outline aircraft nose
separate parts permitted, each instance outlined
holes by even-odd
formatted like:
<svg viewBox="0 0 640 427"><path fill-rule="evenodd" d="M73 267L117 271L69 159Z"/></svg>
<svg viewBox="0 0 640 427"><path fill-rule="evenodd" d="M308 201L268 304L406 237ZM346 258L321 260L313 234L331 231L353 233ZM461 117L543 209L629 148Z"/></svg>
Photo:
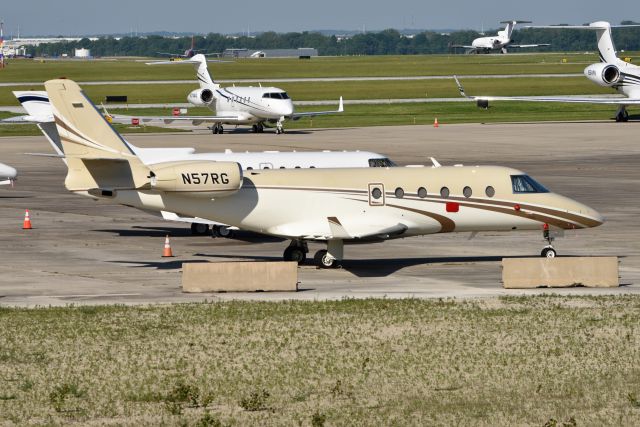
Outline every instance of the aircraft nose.
<svg viewBox="0 0 640 427"><path fill-rule="evenodd" d="M5 178L13 179L17 177L17 170L11 166L3 165L0 169L0 172L3 176Z"/></svg>
<svg viewBox="0 0 640 427"><path fill-rule="evenodd" d="M282 110L282 115L284 116L288 116L292 115L294 111L294 107L292 102L290 100L285 103L284 104Z"/></svg>
<svg viewBox="0 0 640 427"><path fill-rule="evenodd" d="M581 203L577 203L576 211L582 216L584 220L582 221L587 228L596 227L603 224L605 220L602 214L590 207Z"/></svg>

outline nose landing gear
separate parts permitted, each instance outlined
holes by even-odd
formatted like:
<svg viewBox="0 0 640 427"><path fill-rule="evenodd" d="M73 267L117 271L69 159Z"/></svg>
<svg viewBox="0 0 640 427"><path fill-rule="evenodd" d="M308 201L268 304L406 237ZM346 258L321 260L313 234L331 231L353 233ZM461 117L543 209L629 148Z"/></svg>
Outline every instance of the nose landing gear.
<svg viewBox="0 0 640 427"><path fill-rule="evenodd" d="M542 257L551 258L556 258L557 253L552 244L555 238L551 233L549 229L549 225L545 223L543 227L543 238L549 243L542 249L541 254Z"/></svg>

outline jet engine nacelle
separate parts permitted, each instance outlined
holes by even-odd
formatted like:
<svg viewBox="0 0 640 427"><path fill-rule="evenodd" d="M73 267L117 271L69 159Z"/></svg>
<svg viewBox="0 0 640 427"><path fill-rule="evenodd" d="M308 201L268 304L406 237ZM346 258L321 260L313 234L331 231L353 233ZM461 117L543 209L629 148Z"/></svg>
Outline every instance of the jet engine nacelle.
<svg viewBox="0 0 640 427"><path fill-rule="evenodd" d="M189 94L187 98L188 102L196 106L207 106L211 104L214 99L213 90L205 88L203 89L197 89L193 91Z"/></svg>
<svg viewBox="0 0 640 427"><path fill-rule="evenodd" d="M600 86L609 87L613 86L622 82L623 78L618 67L612 64L602 63L598 63L596 64L592 64L585 68L584 73L587 78Z"/></svg>
<svg viewBox="0 0 640 427"><path fill-rule="evenodd" d="M184 193L191 193L190 196L215 197L225 197L235 193L242 187L243 175L240 164L236 162L190 161L179 161L163 163L153 166L150 176L150 184L152 189L169 192Z"/></svg>

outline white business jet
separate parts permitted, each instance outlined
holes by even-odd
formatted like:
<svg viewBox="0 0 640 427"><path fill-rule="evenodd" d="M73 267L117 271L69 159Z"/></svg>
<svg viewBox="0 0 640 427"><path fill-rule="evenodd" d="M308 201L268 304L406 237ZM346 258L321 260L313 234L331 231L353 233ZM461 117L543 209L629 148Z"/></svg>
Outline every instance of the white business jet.
<svg viewBox="0 0 640 427"><path fill-rule="evenodd" d="M274 169L243 172L238 162L178 161L146 166L120 136L101 116L77 84L71 80L59 79L45 82L68 166L65 187L73 193L148 210L177 211L269 235L290 239L291 243L284 253L284 260L305 262L308 241L326 242L328 249L318 251L314 258L320 267L335 267L343 258L344 243L361 243L437 233L487 231L570 229L590 228L602 224L603 218L598 212L574 200L551 192L525 173L512 168L493 166L414 168ZM541 253L548 257L555 256L555 250L548 246Z"/></svg>
<svg viewBox="0 0 640 427"><path fill-rule="evenodd" d="M209 108L216 114L212 116L180 116L158 117L139 117L143 122L159 120L169 123L176 121L187 121L196 126L203 123L212 123L211 129L214 134L223 133L225 124L236 125L251 125L254 132L263 132L265 126L270 126L274 125L278 134L284 133L284 120L296 120L305 117L340 113L344 111L342 97L337 110L308 112L295 112L292 100L284 90L276 87L248 86L240 86L222 87L213 80L208 70L206 57L201 54L197 54L191 58L180 61L159 61L147 63L151 65L184 64L192 64L197 72L197 79L201 88L192 91L187 97L188 102L195 106L204 106Z"/></svg>
<svg viewBox="0 0 640 427"><path fill-rule="evenodd" d="M454 76L462 96L475 101L480 108L487 108L490 100L511 100L543 102L587 103L594 104L609 104L619 106L614 119L618 122L627 122L629 117L626 107L640 105L640 67L619 59L616 55L615 47L612 39L611 28L638 26L634 25L612 26L609 22L599 21L588 25L570 26L538 26L533 28L575 29L596 31L597 46L601 62L589 65L584 70L584 75L593 82L601 86L613 88L621 95L616 97L610 96L506 96L468 96L456 76Z"/></svg>
<svg viewBox="0 0 640 427"><path fill-rule="evenodd" d="M512 20L510 21L501 21L502 24L507 24L504 30L498 32L496 36L489 36L477 38L473 40L471 45L455 45L452 47L460 47L468 49L467 53L489 53L498 50L502 53L507 53L507 48L527 48L549 46L549 44L513 44L512 41L511 36L516 24L525 23L530 23L531 21Z"/></svg>

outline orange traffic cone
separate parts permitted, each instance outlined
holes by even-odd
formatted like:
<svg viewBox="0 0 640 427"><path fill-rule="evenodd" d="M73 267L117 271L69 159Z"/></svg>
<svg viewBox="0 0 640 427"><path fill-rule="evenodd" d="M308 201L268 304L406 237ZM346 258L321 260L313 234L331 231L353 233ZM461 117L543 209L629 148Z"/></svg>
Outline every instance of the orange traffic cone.
<svg viewBox="0 0 640 427"><path fill-rule="evenodd" d="M163 252L162 257L173 257L172 250L170 244L169 235L166 235Z"/></svg>
<svg viewBox="0 0 640 427"><path fill-rule="evenodd" d="M23 224L23 229L32 229L32 226L28 209L26 209Z"/></svg>
<svg viewBox="0 0 640 427"><path fill-rule="evenodd" d="M434 121L433 127L436 128L440 127L439 126L439 125L438 121L437 116Z"/></svg>

